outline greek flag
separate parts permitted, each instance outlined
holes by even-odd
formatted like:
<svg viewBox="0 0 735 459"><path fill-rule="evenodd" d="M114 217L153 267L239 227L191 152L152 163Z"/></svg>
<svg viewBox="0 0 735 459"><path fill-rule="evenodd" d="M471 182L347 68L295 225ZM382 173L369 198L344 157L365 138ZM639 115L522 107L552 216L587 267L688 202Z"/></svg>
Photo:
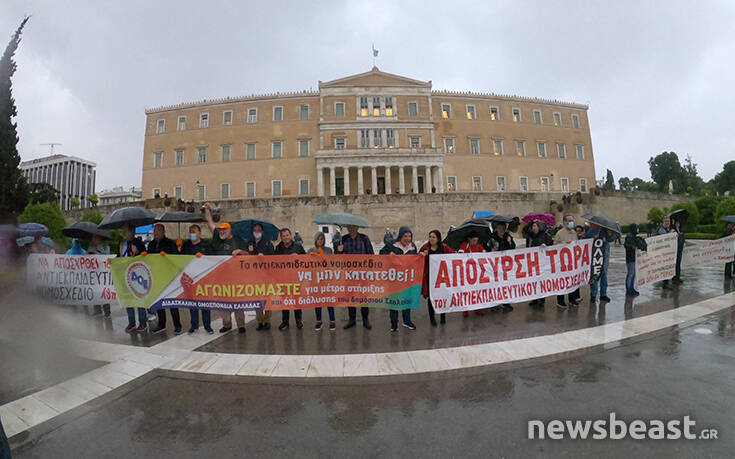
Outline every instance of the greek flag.
<svg viewBox="0 0 735 459"><path fill-rule="evenodd" d="M378 56L379 50L376 50L373 45L372 49L373 53L373 56L376 57Z"/></svg>

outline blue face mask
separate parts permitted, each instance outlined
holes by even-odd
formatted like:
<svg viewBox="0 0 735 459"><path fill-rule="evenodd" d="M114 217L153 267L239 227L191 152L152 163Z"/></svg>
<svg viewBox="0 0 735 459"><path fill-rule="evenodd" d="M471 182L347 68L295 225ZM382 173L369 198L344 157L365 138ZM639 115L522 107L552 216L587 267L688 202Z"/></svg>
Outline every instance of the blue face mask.
<svg viewBox="0 0 735 459"><path fill-rule="evenodd" d="M197 240L197 236L196 233L191 233L190 232L189 237L191 241L195 241Z"/></svg>
<svg viewBox="0 0 735 459"><path fill-rule="evenodd" d="M575 226L573 221L569 222L568 221L567 225L569 229L574 229Z"/></svg>

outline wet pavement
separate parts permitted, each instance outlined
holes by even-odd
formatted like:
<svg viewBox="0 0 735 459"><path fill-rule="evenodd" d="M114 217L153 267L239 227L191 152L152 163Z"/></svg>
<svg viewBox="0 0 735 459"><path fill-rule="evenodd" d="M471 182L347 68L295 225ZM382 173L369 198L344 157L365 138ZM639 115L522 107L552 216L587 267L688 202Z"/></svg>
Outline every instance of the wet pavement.
<svg viewBox="0 0 735 459"><path fill-rule="evenodd" d="M735 442L732 419L735 406L735 307L682 329L675 328L654 338L564 360L510 370L491 370L478 376L438 376L432 380L400 383L340 384L305 386L278 384L208 382L158 377L124 396L67 423L14 453L15 458L74 457L248 457L252 455L290 457L458 457L618 457L622 455L652 457L731 457ZM686 414L696 421L695 433L704 428L718 428L718 440L527 440L528 420L608 419L612 411L621 420L682 419Z"/></svg>

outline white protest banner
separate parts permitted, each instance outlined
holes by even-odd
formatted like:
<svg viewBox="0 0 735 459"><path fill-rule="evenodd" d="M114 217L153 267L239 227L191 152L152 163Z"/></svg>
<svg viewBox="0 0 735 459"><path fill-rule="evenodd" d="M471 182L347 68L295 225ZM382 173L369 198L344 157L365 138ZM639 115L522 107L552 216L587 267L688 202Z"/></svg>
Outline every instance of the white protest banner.
<svg viewBox="0 0 735 459"><path fill-rule="evenodd" d="M32 292L55 303L70 305L97 305L117 302L111 276L109 259L115 255L67 255L45 254L31 254L27 261L27 285Z"/></svg>
<svg viewBox="0 0 735 459"><path fill-rule="evenodd" d="M687 247L684 250L682 257L682 266L689 267L713 263L719 263L723 264L731 262L735 259L735 234L715 240L712 240L700 245Z"/></svg>
<svg viewBox="0 0 735 459"><path fill-rule="evenodd" d="M591 254L592 240L586 239L556 246L527 248L499 252L429 255L430 274L429 278L430 296L436 313L453 312L485 308L507 303L516 303L554 295L566 294L589 282L592 258Z"/></svg>
<svg viewBox="0 0 735 459"><path fill-rule="evenodd" d="M641 251L636 248L636 287L640 287L644 285L663 280L671 279L675 274L675 270L678 233L669 233L667 234L650 237L645 239L647 244L647 251Z"/></svg>

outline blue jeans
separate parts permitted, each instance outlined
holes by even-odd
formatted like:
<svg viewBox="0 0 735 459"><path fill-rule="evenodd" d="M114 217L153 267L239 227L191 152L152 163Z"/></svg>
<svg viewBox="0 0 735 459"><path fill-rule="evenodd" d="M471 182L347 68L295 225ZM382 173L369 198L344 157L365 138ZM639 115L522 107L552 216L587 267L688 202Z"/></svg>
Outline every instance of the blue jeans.
<svg viewBox="0 0 735 459"><path fill-rule="evenodd" d="M327 307L329 319L332 322L336 321L335 320L335 314L334 307ZM319 308L315 308L315 313L317 322L321 322L322 320L322 309L320 306Z"/></svg>
<svg viewBox="0 0 735 459"><path fill-rule="evenodd" d="M411 318L411 310L409 309L404 309L400 312L402 312L402 319L404 324L410 324L412 323ZM391 323L399 321L398 320L398 310L391 309L389 314L390 316Z"/></svg>
<svg viewBox="0 0 735 459"><path fill-rule="evenodd" d="M608 282L607 275L609 264L609 253L606 253L603 259L603 265L600 278L598 282L595 282L590 285L590 292L592 297L597 297L598 289L600 290L600 296L607 296L607 292Z"/></svg>
<svg viewBox="0 0 735 459"><path fill-rule="evenodd" d="M626 292L633 292L635 289L635 262L626 262L627 271L625 283L626 288Z"/></svg>
<svg viewBox="0 0 735 459"><path fill-rule="evenodd" d="M191 321L191 328L196 330L199 326L199 310L195 308L191 308L189 309ZM201 314L204 328L208 330L211 329L211 310L207 309L202 309Z"/></svg>
<svg viewBox="0 0 735 459"><path fill-rule="evenodd" d="M147 311L145 308L126 308L128 319L129 325L135 325L135 309L137 309L138 313L138 319L139 325L144 326L147 324Z"/></svg>

